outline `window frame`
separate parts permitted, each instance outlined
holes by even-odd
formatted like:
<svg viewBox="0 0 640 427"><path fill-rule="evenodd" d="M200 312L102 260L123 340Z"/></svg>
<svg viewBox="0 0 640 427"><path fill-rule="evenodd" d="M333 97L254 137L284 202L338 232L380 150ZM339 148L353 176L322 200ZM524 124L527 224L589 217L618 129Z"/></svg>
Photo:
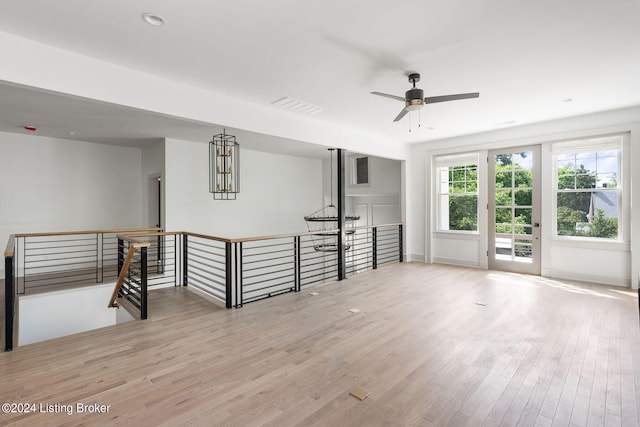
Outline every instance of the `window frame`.
<svg viewBox="0 0 640 427"><path fill-rule="evenodd" d="M552 198L552 238L556 240L580 242L597 242L605 244L626 242L628 240L626 236L627 228L626 223L627 217L626 213L628 200L625 196L627 178L625 174L624 159L624 153L626 149L628 138L626 134L617 134L601 137L584 138L568 141L552 143L552 186L551 190ZM616 193L617 209L618 231L617 238L566 235L558 234L558 194L577 193L590 193L597 191ZM575 156L579 154L603 152L617 150L616 188L600 187L582 188L564 189L559 189L558 165L559 157L564 155L571 154ZM597 183L598 170L594 171ZM579 160L574 157L574 161Z"/></svg>
<svg viewBox="0 0 640 427"><path fill-rule="evenodd" d="M439 233L444 233L470 235L480 235L480 197L481 193L480 172L480 156L478 152L464 154L440 156L435 156L433 160L434 181L435 191L435 211L434 232ZM476 195L476 217L475 230L459 230L445 229L441 227L443 223L442 214L444 205L446 204L446 210L449 214L449 198L463 196L466 195ZM476 192L452 193L450 176L451 172L451 168L463 167L465 171L465 191L467 186L466 174L468 166L475 165L476 178L475 181ZM442 192L441 172L446 168L447 177L447 192ZM448 228L449 222L449 218L447 214L446 222ZM442 202L446 199L446 203Z"/></svg>
<svg viewBox="0 0 640 427"><path fill-rule="evenodd" d="M371 169L371 163L370 156L362 155L354 155L350 157L351 169L351 178L350 185L356 187L366 187L371 186L371 176L372 178ZM358 160L366 158L367 172L367 182L358 182Z"/></svg>

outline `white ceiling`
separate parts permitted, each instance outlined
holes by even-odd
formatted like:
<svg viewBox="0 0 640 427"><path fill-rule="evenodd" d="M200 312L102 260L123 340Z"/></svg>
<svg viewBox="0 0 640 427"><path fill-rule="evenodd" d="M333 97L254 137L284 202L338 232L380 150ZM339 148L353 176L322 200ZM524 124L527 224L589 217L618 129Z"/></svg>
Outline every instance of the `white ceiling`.
<svg viewBox="0 0 640 427"><path fill-rule="evenodd" d="M66 0L60 3L47 0L0 0L0 31L16 35L267 107L285 95L323 108L314 118L376 133L396 141L415 143L640 104L640 0L447 0L368 1L234 0L192 0L179 2L167 0ZM55 132L66 135L72 127L80 139L116 143L129 139L140 143L165 136L191 140L207 140L225 124L202 123L10 85L0 88L0 130L14 131L27 120L48 120ZM427 96L479 91L480 98L425 106L420 114L421 128L414 113L411 133L408 117L397 123L391 122L403 106L400 102L368 94L373 90L402 96L409 86L405 76L413 70L422 74L421 86ZM145 11L163 16L168 23L162 28L150 27L140 19Z"/></svg>

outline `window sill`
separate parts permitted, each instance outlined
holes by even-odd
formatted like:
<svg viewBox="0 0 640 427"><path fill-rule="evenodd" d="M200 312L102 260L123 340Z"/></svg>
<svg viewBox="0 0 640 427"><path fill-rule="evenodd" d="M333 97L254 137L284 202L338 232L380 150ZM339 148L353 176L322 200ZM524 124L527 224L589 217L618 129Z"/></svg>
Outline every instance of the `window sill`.
<svg viewBox="0 0 640 427"><path fill-rule="evenodd" d="M458 239L463 240L480 240L480 233L476 231L434 231L432 234L434 238Z"/></svg>
<svg viewBox="0 0 640 427"><path fill-rule="evenodd" d="M601 249L623 251L630 251L630 242L626 241L594 238L574 237L566 237L556 236L551 239L551 245L568 247L592 249Z"/></svg>

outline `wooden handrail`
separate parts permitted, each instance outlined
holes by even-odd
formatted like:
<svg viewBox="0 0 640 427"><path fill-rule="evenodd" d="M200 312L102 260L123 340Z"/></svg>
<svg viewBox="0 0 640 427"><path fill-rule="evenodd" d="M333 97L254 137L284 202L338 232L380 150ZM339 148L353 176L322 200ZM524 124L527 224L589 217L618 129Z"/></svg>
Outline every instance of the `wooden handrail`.
<svg viewBox="0 0 640 427"><path fill-rule="evenodd" d="M183 232L183 234L190 236L202 238L204 239L218 241L227 243L232 241L230 239L213 236L196 233L187 232Z"/></svg>
<svg viewBox="0 0 640 427"><path fill-rule="evenodd" d="M126 240L131 240L132 238L141 237L152 237L172 235L179 235L186 234L186 233L181 231L173 232L166 232L162 231L164 232L142 233L135 233L131 234L129 233L123 234L119 234L118 237L121 237Z"/></svg>
<svg viewBox="0 0 640 427"><path fill-rule="evenodd" d="M11 234L9 237L4 254L5 257L11 257L14 255L15 235Z"/></svg>
<svg viewBox="0 0 640 427"><path fill-rule="evenodd" d="M324 230L307 232L295 233L276 235L263 236L229 239L225 240L226 242L235 243L266 240L283 238L303 236L314 235L321 235L326 234L339 233L340 229L334 229L330 230ZM191 233L188 234L191 235Z"/></svg>
<svg viewBox="0 0 640 427"><path fill-rule="evenodd" d="M117 307L117 304L115 302L119 293L125 278L136 250L138 249L138 245L132 244L129 248L127 256L124 262L117 281L110 301L107 308Z"/></svg>
<svg viewBox="0 0 640 427"><path fill-rule="evenodd" d="M352 230L363 229L372 228L376 227L376 228L392 226L396 226L403 225L402 221L397 223L377 224L371 225L367 225L345 228L348 230Z"/></svg>
<svg viewBox="0 0 640 427"><path fill-rule="evenodd" d="M133 233L137 232L158 230L160 231L164 230L161 228L134 228L130 229L109 229L91 230L77 231L55 232L33 233L25 233L15 234L15 237L34 237L57 236L73 235L88 234L122 234Z"/></svg>

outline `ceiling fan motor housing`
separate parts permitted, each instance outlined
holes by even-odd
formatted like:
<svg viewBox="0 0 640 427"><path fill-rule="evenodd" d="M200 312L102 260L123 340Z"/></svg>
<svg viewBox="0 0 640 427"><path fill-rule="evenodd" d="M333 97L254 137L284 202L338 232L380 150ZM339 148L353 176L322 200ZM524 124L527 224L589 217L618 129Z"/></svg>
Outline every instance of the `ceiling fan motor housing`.
<svg viewBox="0 0 640 427"><path fill-rule="evenodd" d="M413 88L405 92L405 103L406 107L418 107L424 104L424 90L417 88Z"/></svg>

